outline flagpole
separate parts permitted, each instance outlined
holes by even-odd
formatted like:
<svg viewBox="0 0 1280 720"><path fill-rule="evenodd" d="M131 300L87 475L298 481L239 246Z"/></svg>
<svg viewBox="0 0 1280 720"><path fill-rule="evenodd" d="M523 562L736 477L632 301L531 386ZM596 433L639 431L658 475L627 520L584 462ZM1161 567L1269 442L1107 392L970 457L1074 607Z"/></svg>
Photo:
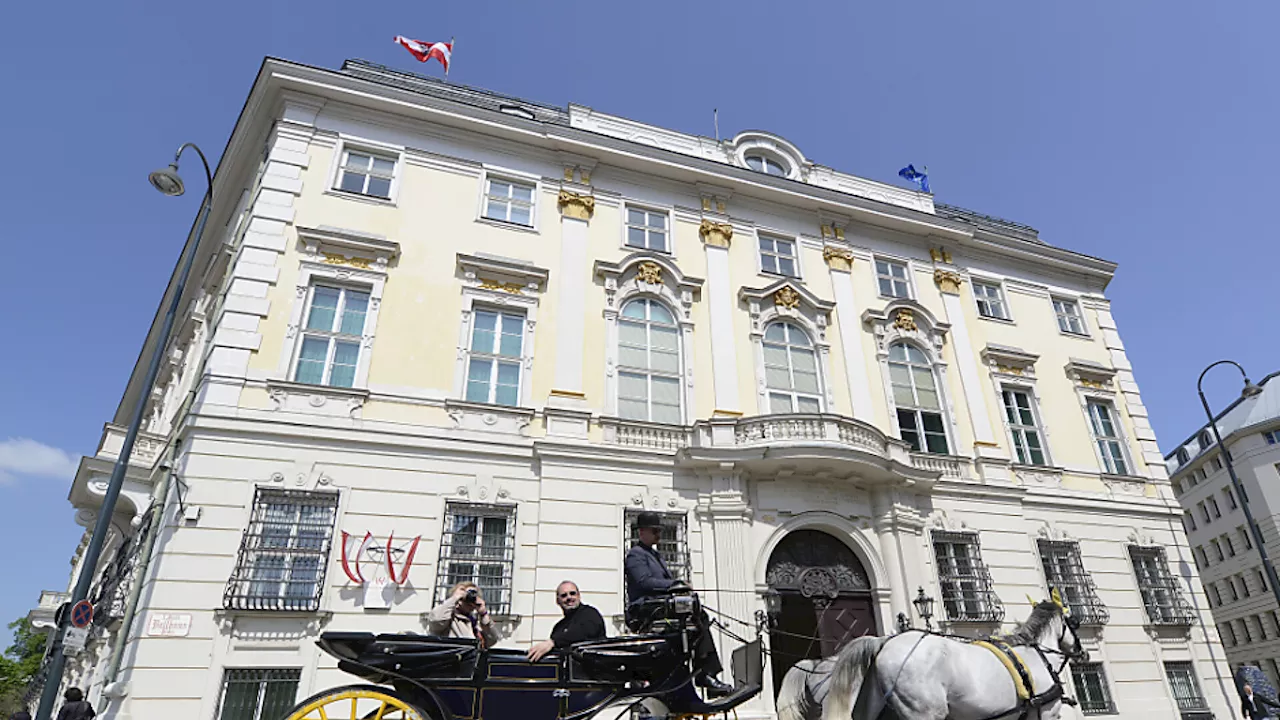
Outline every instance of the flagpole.
<svg viewBox="0 0 1280 720"><path fill-rule="evenodd" d="M452 64L452 56L453 52L456 47L456 36L452 36L450 43L450 65ZM444 81L448 83L449 66L446 64Z"/></svg>

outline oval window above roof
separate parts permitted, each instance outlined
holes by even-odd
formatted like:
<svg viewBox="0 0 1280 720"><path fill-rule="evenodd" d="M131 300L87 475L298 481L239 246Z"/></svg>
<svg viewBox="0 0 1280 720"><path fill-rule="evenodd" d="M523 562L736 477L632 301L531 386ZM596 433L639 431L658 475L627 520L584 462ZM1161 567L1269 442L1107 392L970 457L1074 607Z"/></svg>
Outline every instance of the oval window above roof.
<svg viewBox="0 0 1280 720"><path fill-rule="evenodd" d="M782 163L775 159L759 153L753 153L745 156L744 160L748 167L759 172L782 177L786 177L790 174L788 168Z"/></svg>

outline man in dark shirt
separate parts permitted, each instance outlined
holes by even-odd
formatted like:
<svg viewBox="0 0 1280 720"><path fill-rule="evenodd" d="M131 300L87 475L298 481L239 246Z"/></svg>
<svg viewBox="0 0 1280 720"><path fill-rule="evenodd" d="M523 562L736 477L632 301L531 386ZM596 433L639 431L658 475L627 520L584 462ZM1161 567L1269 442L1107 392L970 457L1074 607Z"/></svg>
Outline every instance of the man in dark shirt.
<svg viewBox="0 0 1280 720"><path fill-rule="evenodd" d="M628 624L634 630L643 629L649 622L644 616L641 601L646 598L664 595L677 583L656 549L661 533L661 517L655 513L641 512L637 518L639 541L629 550L624 563L628 596ZM710 622L704 610L697 619L699 632L694 648L695 683L713 696L728 694L733 688L715 678L723 669L710 632Z"/></svg>
<svg viewBox="0 0 1280 720"><path fill-rule="evenodd" d="M551 633L551 638L540 642L531 647L527 654L529 660L534 663L553 649L565 649L580 641L606 638L605 623L600 613L593 607L582 603L578 586L570 581L564 581L556 588L556 601L564 613L564 617L555 625Z"/></svg>

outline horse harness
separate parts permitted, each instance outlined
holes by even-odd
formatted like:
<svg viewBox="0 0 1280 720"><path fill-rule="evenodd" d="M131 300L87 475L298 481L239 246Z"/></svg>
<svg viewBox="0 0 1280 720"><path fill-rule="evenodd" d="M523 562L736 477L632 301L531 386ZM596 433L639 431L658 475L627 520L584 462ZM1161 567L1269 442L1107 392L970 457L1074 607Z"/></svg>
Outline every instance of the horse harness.
<svg viewBox="0 0 1280 720"><path fill-rule="evenodd" d="M1032 709L1039 710L1042 706L1058 700L1073 706L1078 704L1072 697L1066 696L1060 674L1071 658L1065 653L1051 649L1047 651L1038 644L1029 645L1040 657L1053 682L1049 689L1039 694L1034 694L1034 685L1026 664L1010 645L993 636L985 641L971 641L972 644L990 650L1001 662L1009 672L1014 683L1018 699L1018 706L1011 710L991 716L984 720L992 720L1005 717L1016 711L1019 720L1025 720ZM1046 653L1062 655L1062 661L1056 669ZM1064 623L1063 628L1063 636L1071 626Z"/></svg>

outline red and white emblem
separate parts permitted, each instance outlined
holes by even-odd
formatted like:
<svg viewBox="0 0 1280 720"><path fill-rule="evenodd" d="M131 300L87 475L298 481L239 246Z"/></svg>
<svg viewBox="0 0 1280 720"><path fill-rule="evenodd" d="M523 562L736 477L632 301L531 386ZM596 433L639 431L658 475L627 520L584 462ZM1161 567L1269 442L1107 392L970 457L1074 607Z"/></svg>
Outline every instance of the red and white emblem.
<svg viewBox="0 0 1280 720"><path fill-rule="evenodd" d="M384 547L376 542L371 532L367 532L357 543L355 537L343 530L342 535L341 562L343 571L351 582L364 588L364 608L389 608L396 588L405 584L420 542L420 536L415 537L407 547L394 547L394 532L388 537ZM370 569L367 578L362 563Z"/></svg>
<svg viewBox="0 0 1280 720"><path fill-rule="evenodd" d="M449 71L453 42L425 42L400 36L395 36L394 41L407 49L419 62L426 62L433 58L439 61L443 66L446 73Z"/></svg>

